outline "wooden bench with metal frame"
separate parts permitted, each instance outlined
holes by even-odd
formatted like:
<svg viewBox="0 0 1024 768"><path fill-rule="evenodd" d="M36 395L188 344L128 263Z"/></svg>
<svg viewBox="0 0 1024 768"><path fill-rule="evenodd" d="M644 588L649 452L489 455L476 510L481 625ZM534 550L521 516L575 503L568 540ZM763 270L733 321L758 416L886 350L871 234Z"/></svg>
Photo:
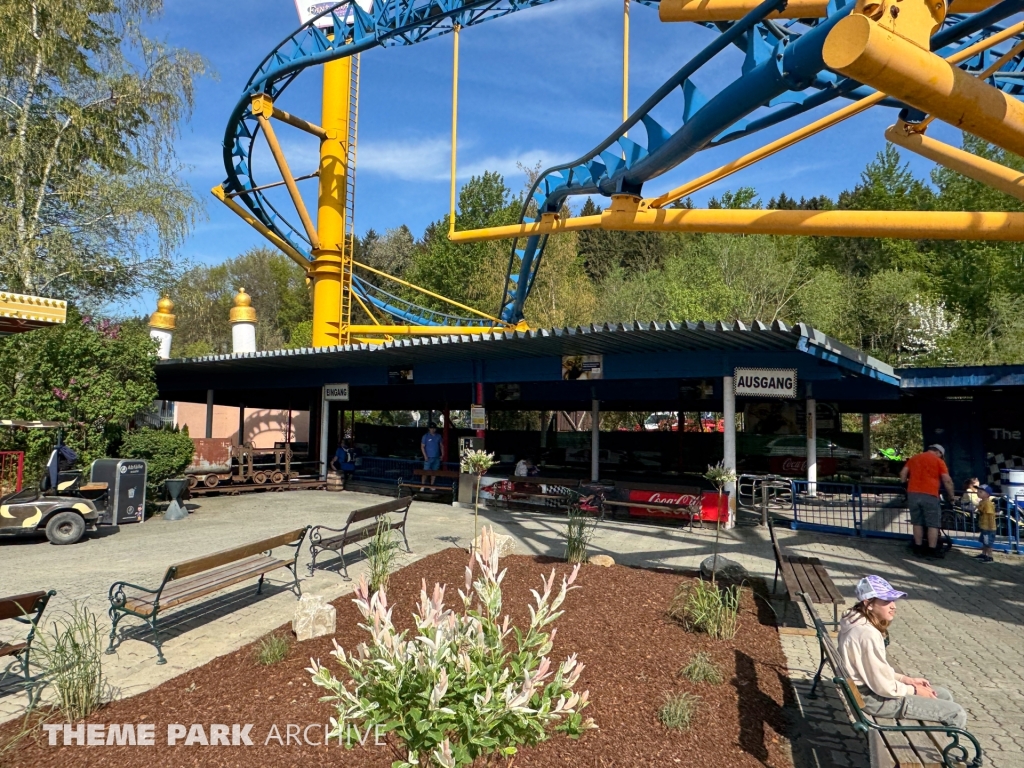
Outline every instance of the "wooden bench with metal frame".
<svg viewBox="0 0 1024 768"><path fill-rule="evenodd" d="M683 512L691 531L695 520L703 527L701 495L698 495L696 502L689 504L669 504L661 502L651 502L636 500L622 500L602 498L602 505L627 509L658 509L676 513ZM659 484L640 484L616 481L614 488L628 493L632 491L648 491L684 494L692 488Z"/></svg>
<svg viewBox="0 0 1024 768"><path fill-rule="evenodd" d="M978 768L982 765L983 751L976 737L967 730L934 722L915 720L897 720L875 717L866 713L862 696L845 665L825 625L816 612L809 595L801 592L800 597L814 624L821 651L821 662L808 697L816 698L816 690L826 663L832 669L832 679L855 732L867 734L871 767L878 768ZM970 752L963 739L973 745L974 757L969 762Z"/></svg>
<svg viewBox="0 0 1024 768"><path fill-rule="evenodd" d="M414 475L422 481L420 482L405 482L403 478L399 477L398 481L399 497L401 498L402 490L406 488L412 489L413 495L417 490L422 491L429 490L450 493L457 496L458 483L460 472L453 470L429 470L417 467L412 470ZM452 485L439 485L422 482L426 477L443 478L452 479Z"/></svg>
<svg viewBox="0 0 1024 768"><path fill-rule="evenodd" d="M806 593L815 604L833 604L833 621L828 623L837 628L839 624L838 607L845 604L845 600L818 558L784 554L777 539L773 521L769 519L768 526L774 552L776 567L772 593L775 594L780 573L788 593L790 602L799 603L801 593Z"/></svg>
<svg viewBox="0 0 1024 768"><path fill-rule="evenodd" d="M406 551L411 553L405 529L408 512L413 499L411 495L350 512L344 527L339 529L325 526L314 526L310 532L310 547L311 561L309 565L309 575L313 574L318 554L324 551L332 551L337 553L341 559L345 579L350 580L344 555L345 546L372 538L377 530L377 518L386 518L389 522L389 530L399 530L403 536ZM400 512L402 516L398 519L389 516Z"/></svg>
<svg viewBox="0 0 1024 768"><path fill-rule="evenodd" d="M28 626L28 631L24 641L8 643L0 640L0 658L15 657L4 669L0 680L16 665L20 666L31 708L36 701L30 668L30 656L32 643L43 613L51 597L57 593L54 589L0 598L0 620L13 620Z"/></svg>
<svg viewBox="0 0 1024 768"><path fill-rule="evenodd" d="M169 567L160 585L153 589L121 581L111 584L108 596L110 603L109 614L112 624L108 654L114 653L117 625L124 616L129 615L144 619L152 629L158 656L158 664L166 664L157 624L158 616L166 610L201 598L235 584L258 577L257 595L261 593L265 575L280 568L288 568L292 573L294 590L298 599L302 596L297 573L297 561L302 543L310 527L306 527L241 546L185 561ZM295 548L295 554L289 559L272 558L271 551L281 545Z"/></svg>
<svg viewBox="0 0 1024 768"><path fill-rule="evenodd" d="M571 493L547 493L522 491L501 492L500 497L506 504L519 500L532 499L546 499L565 500L567 507L573 498L579 497L578 489L583 482L580 478L560 478L533 476L513 476L506 478L507 482L530 486L537 486L546 485L566 488Z"/></svg>

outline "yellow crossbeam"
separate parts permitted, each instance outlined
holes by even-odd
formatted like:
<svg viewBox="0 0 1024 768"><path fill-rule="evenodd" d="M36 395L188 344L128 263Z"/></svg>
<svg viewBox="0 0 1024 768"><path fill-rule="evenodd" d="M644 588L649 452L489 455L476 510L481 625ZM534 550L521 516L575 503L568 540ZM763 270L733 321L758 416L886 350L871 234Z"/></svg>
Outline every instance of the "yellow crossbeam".
<svg viewBox="0 0 1024 768"><path fill-rule="evenodd" d="M273 109L271 104L269 109L265 97L258 95L253 97L253 112L256 116L263 131L269 147L281 174L308 238L314 250L320 249L320 240L315 227L299 191L273 127L267 116L268 110L272 115Z"/></svg>
<svg viewBox="0 0 1024 768"><path fill-rule="evenodd" d="M506 326L494 327L454 326L418 326L396 325L353 325L348 326L350 333L377 335L385 334L391 336L420 336L425 335L429 336L450 335L483 335L507 330Z"/></svg>
<svg viewBox="0 0 1024 768"><path fill-rule="evenodd" d="M954 147L915 131L902 122L888 128L885 133L886 139L899 146L914 152L932 161L1020 200L1024 200L1024 173Z"/></svg>
<svg viewBox="0 0 1024 768"><path fill-rule="evenodd" d="M378 275L431 297L442 301L462 310L467 311L485 319L491 320L498 324L502 324L502 321L495 317L467 305L465 305L382 271L359 262L353 261L354 266ZM451 237L455 241L458 233L454 233Z"/></svg>
<svg viewBox="0 0 1024 768"><path fill-rule="evenodd" d="M948 123L1019 155L1024 155L1024 105L1015 98L989 85L912 42L887 30L864 15L853 14L838 22L829 34L823 47L823 60L829 68L892 96Z"/></svg>
<svg viewBox="0 0 1024 768"><path fill-rule="evenodd" d="M211 189L212 194L216 197L235 213L288 256L307 272L310 270L311 262L288 243L255 218L251 213L226 194L222 186L218 185Z"/></svg>

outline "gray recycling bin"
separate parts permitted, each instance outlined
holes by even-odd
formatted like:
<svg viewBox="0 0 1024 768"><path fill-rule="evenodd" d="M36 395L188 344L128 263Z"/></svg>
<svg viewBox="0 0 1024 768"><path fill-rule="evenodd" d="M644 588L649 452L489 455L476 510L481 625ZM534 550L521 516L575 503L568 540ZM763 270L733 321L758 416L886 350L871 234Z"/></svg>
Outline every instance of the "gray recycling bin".
<svg viewBox="0 0 1024 768"><path fill-rule="evenodd" d="M98 459L92 463L90 471L90 482L107 482L108 492L108 513L112 524L117 525L144 521L146 494L147 466L145 460L127 459Z"/></svg>

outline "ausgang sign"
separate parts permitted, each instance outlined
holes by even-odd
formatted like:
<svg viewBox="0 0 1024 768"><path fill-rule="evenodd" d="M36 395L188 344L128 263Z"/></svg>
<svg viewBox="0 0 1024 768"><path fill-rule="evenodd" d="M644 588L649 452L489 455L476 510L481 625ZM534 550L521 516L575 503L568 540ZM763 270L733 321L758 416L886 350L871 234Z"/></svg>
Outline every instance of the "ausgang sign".
<svg viewBox="0 0 1024 768"><path fill-rule="evenodd" d="M735 368L734 373L734 391L737 396L767 397L792 399L797 397L797 371L793 369L763 369Z"/></svg>

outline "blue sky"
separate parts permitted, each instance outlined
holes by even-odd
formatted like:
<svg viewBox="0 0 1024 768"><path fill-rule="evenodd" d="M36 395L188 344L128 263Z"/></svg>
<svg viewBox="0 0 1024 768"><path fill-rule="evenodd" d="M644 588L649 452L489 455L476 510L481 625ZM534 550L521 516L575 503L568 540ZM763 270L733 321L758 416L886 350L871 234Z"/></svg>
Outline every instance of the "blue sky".
<svg viewBox="0 0 1024 768"><path fill-rule="evenodd" d="M518 191L525 181L515 164L546 165L569 160L588 150L618 125L621 114L622 7L620 0L562 0L462 31L460 51L459 182L488 169L502 172L511 188ZM427 224L442 217L448 208L452 38L447 35L415 46L375 49L363 54L359 112L356 229L360 234L371 227L381 232L404 223L419 237ZM206 204L206 215L182 249L183 256L196 263L218 263L262 242L262 238L211 196L208 190L224 178L220 144L229 113L255 66L299 23L292 0L209 1L169 0L164 15L151 26L151 34L205 55L217 75L198 83L195 112L178 140L180 158L190 165L184 176ZM864 165L884 146L883 130L895 120L894 111L876 108L697 194L696 203L741 184L755 187L765 201L782 190L795 197L837 193L855 184ZM634 4L631 11L630 104L635 107L712 38L714 34L693 24L660 24L656 9ZM799 123L789 122L753 137L702 153L644 188L656 195L791 130ZM319 118L321 77L317 69L302 74L279 103L284 109L315 121ZM316 141L286 127L279 130L295 175L315 170ZM740 54L731 50L694 79L710 93L739 74ZM260 152L255 166L260 183L278 179L269 152ZM146 295L121 309L149 313L154 298ZM959 135L936 125L935 135L959 144ZM929 171L929 163L916 159L911 164L920 174ZM828 104L806 121L837 108ZM314 181L304 183L314 195Z"/></svg>

